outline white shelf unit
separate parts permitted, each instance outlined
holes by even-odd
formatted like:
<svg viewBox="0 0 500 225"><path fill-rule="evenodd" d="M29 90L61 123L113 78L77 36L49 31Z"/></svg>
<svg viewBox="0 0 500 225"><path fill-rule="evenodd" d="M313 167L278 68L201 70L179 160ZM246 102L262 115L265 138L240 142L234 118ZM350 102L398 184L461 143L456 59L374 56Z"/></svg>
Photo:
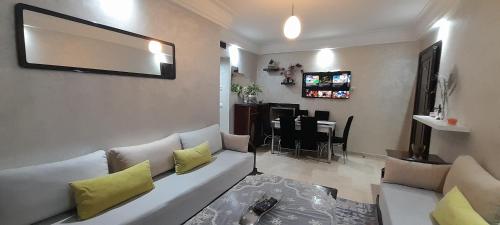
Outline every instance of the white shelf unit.
<svg viewBox="0 0 500 225"><path fill-rule="evenodd" d="M459 124L455 125L449 125L446 121L440 120L436 120L435 118L428 116L419 115L415 115L414 114L413 119L431 127L434 129L444 131L459 132L463 132L467 133L471 132L470 129Z"/></svg>

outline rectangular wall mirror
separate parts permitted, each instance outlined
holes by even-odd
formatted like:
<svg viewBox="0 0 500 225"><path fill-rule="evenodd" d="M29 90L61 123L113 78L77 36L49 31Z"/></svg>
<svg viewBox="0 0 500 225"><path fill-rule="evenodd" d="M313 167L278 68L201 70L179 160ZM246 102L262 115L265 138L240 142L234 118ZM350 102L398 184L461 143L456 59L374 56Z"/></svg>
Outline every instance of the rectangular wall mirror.
<svg viewBox="0 0 500 225"><path fill-rule="evenodd" d="M171 43L122 30L36 7L20 3L15 6L17 44L19 65L23 67L30 68L59 70L94 73L168 79L175 79L176 75L175 62L175 45Z"/></svg>

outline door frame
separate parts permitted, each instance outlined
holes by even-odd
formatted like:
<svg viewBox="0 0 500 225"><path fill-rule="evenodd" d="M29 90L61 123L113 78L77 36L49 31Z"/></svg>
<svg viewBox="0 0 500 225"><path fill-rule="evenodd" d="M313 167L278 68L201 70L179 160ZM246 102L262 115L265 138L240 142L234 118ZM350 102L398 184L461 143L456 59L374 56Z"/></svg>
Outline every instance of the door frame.
<svg viewBox="0 0 500 225"><path fill-rule="evenodd" d="M442 41L438 41L430 46L424 50L420 52L419 57L419 61L417 73L417 85L416 85L414 102L413 115L417 115L418 112L420 93L422 87L422 72L421 74L422 66L422 57L430 51L432 51L433 57L434 59L431 66L431 73L434 79L431 79L433 90L428 90L430 91L429 98L430 102L429 105L435 106L436 95L440 66L442 46ZM427 147L426 152L428 153L430 149L430 140L431 136L432 128L422 123L426 128L424 139L424 143ZM409 148L411 154L411 146L415 139L417 124L421 122L418 122L412 118L412 124Z"/></svg>

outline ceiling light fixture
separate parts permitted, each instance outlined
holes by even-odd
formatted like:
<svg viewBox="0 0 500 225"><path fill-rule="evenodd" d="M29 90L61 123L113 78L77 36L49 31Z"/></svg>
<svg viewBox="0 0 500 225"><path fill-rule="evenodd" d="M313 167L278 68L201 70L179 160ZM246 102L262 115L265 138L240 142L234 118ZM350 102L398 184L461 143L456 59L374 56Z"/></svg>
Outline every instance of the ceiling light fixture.
<svg viewBox="0 0 500 225"><path fill-rule="evenodd" d="M286 38L291 39L295 39L300 35L301 31L301 23L298 17L294 15L294 5L292 2L292 16L289 17L286 21L283 28L283 32Z"/></svg>

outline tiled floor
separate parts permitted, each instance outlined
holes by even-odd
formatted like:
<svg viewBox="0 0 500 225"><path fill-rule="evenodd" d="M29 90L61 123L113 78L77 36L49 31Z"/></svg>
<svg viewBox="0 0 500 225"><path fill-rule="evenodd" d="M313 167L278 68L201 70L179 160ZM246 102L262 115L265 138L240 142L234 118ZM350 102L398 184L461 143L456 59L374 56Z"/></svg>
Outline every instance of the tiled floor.
<svg viewBox="0 0 500 225"><path fill-rule="evenodd" d="M342 159L337 158L333 162L329 164L305 157L295 158L292 154L286 155L271 154L269 149L263 148L259 148L257 155L257 167L259 172L276 175L309 183L332 187L338 189L338 196L344 198L365 203L374 203L380 181L380 176L381 170L384 166L384 160L372 157L365 157L358 155L349 155L348 160L345 165Z"/></svg>

